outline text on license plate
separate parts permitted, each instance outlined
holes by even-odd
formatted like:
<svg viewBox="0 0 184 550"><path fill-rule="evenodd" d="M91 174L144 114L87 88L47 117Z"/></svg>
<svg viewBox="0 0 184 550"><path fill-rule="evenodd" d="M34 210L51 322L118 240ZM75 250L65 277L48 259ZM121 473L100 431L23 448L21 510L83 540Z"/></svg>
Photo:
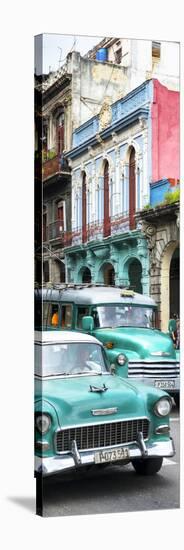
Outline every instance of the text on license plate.
<svg viewBox="0 0 184 550"><path fill-rule="evenodd" d="M112 450L106 451L100 451L95 453L95 461L96 465L98 463L111 462L119 460L124 460L129 458L129 449L127 448L121 448Z"/></svg>
<svg viewBox="0 0 184 550"><path fill-rule="evenodd" d="M170 380L169 382L169 380L165 381L161 380L155 380L155 384L154 384L156 388L165 389L174 389L175 387L175 382L174 380Z"/></svg>

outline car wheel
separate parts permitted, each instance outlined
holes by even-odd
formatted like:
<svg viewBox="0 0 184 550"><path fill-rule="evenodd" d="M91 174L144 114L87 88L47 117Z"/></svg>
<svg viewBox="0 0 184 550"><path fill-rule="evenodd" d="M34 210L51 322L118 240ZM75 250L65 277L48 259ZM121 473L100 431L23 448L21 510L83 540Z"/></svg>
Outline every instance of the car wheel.
<svg viewBox="0 0 184 550"><path fill-rule="evenodd" d="M138 459L132 460L132 464L137 474L142 475L153 475L157 473L161 468L162 466L163 458L161 457L156 457L158 458Z"/></svg>

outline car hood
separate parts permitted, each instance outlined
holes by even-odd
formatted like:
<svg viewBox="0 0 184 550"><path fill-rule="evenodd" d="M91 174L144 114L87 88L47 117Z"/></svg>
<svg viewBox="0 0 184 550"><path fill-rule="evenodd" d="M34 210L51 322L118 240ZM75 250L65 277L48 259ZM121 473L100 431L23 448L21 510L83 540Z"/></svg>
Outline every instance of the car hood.
<svg viewBox="0 0 184 550"><path fill-rule="evenodd" d="M143 387L142 391L139 385L133 385L126 380L109 374L109 375L80 376L64 378L53 378L42 381L42 400L51 404L57 413L58 418L61 426L66 426L79 424L87 422L95 422L115 420L130 417L138 417L145 416L147 408L146 403L147 394ZM118 411L109 414L94 416L92 412L95 409L112 409L113 407ZM103 388L103 384L108 390L101 392L96 392L90 391L90 386L99 388ZM35 397L39 400L40 384L36 383L35 387L36 393Z"/></svg>
<svg viewBox="0 0 184 550"><path fill-rule="evenodd" d="M130 361L148 360L152 362L160 361L165 362L172 360L176 360L176 353L171 339L168 335L163 333L158 330L154 329L130 327L120 327L115 329L99 329L94 332L94 336L104 344L109 341L113 342L115 348L117 348L119 353L124 352ZM162 355L158 355L158 351L162 353Z"/></svg>

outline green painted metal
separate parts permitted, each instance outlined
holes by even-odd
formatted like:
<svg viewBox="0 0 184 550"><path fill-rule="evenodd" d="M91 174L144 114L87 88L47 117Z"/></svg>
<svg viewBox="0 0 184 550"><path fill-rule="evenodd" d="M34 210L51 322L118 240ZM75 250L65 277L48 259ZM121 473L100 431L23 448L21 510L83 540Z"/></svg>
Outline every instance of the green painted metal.
<svg viewBox="0 0 184 550"><path fill-rule="evenodd" d="M35 385L35 410L38 412L49 414L51 418L51 427L45 435L41 436L36 429L35 440L36 442L41 440L49 443L50 448L42 453L36 449L37 456L53 456L54 452L54 435L57 429L65 428L71 426L92 424L99 423L100 417L92 416L92 409L118 407L118 414L107 415L103 416L103 422L108 422L135 418L143 416L149 418L150 424L149 441L164 441L170 438L166 435L155 435L154 430L158 425L167 424L169 421L168 417L160 418L154 414L154 406L157 400L166 395L163 391L155 389L149 386L137 383L132 384L119 376L109 375L100 375L100 385L105 384L109 389L103 393L93 393L89 391L91 384L99 386L99 376L89 376L84 377L80 376L73 378L58 378L40 381L36 380Z"/></svg>

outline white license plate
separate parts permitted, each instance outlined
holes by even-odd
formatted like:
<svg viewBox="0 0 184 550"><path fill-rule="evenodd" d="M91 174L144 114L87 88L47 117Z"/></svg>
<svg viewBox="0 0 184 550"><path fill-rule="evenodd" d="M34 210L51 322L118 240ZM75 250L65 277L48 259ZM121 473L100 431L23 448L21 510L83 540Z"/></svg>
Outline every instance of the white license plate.
<svg viewBox="0 0 184 550"><path fill-rule="evenodd" d="M155 380L155 383L154 384L156 388L159 388L164 390L165 389L174 389L175 387L175 381L173 380L169 380L165 381L161 380Z"/></svg>
<svg viewBox="0 0 184 550"><path fill-rule="evenodd" d="M112 462L120 460L124 460L129 458L129 449L127 448L118 448L120 449L116 449L107 451L100 451L96 453L95 454L95 462L96 464L108 462Z"/></svg>

